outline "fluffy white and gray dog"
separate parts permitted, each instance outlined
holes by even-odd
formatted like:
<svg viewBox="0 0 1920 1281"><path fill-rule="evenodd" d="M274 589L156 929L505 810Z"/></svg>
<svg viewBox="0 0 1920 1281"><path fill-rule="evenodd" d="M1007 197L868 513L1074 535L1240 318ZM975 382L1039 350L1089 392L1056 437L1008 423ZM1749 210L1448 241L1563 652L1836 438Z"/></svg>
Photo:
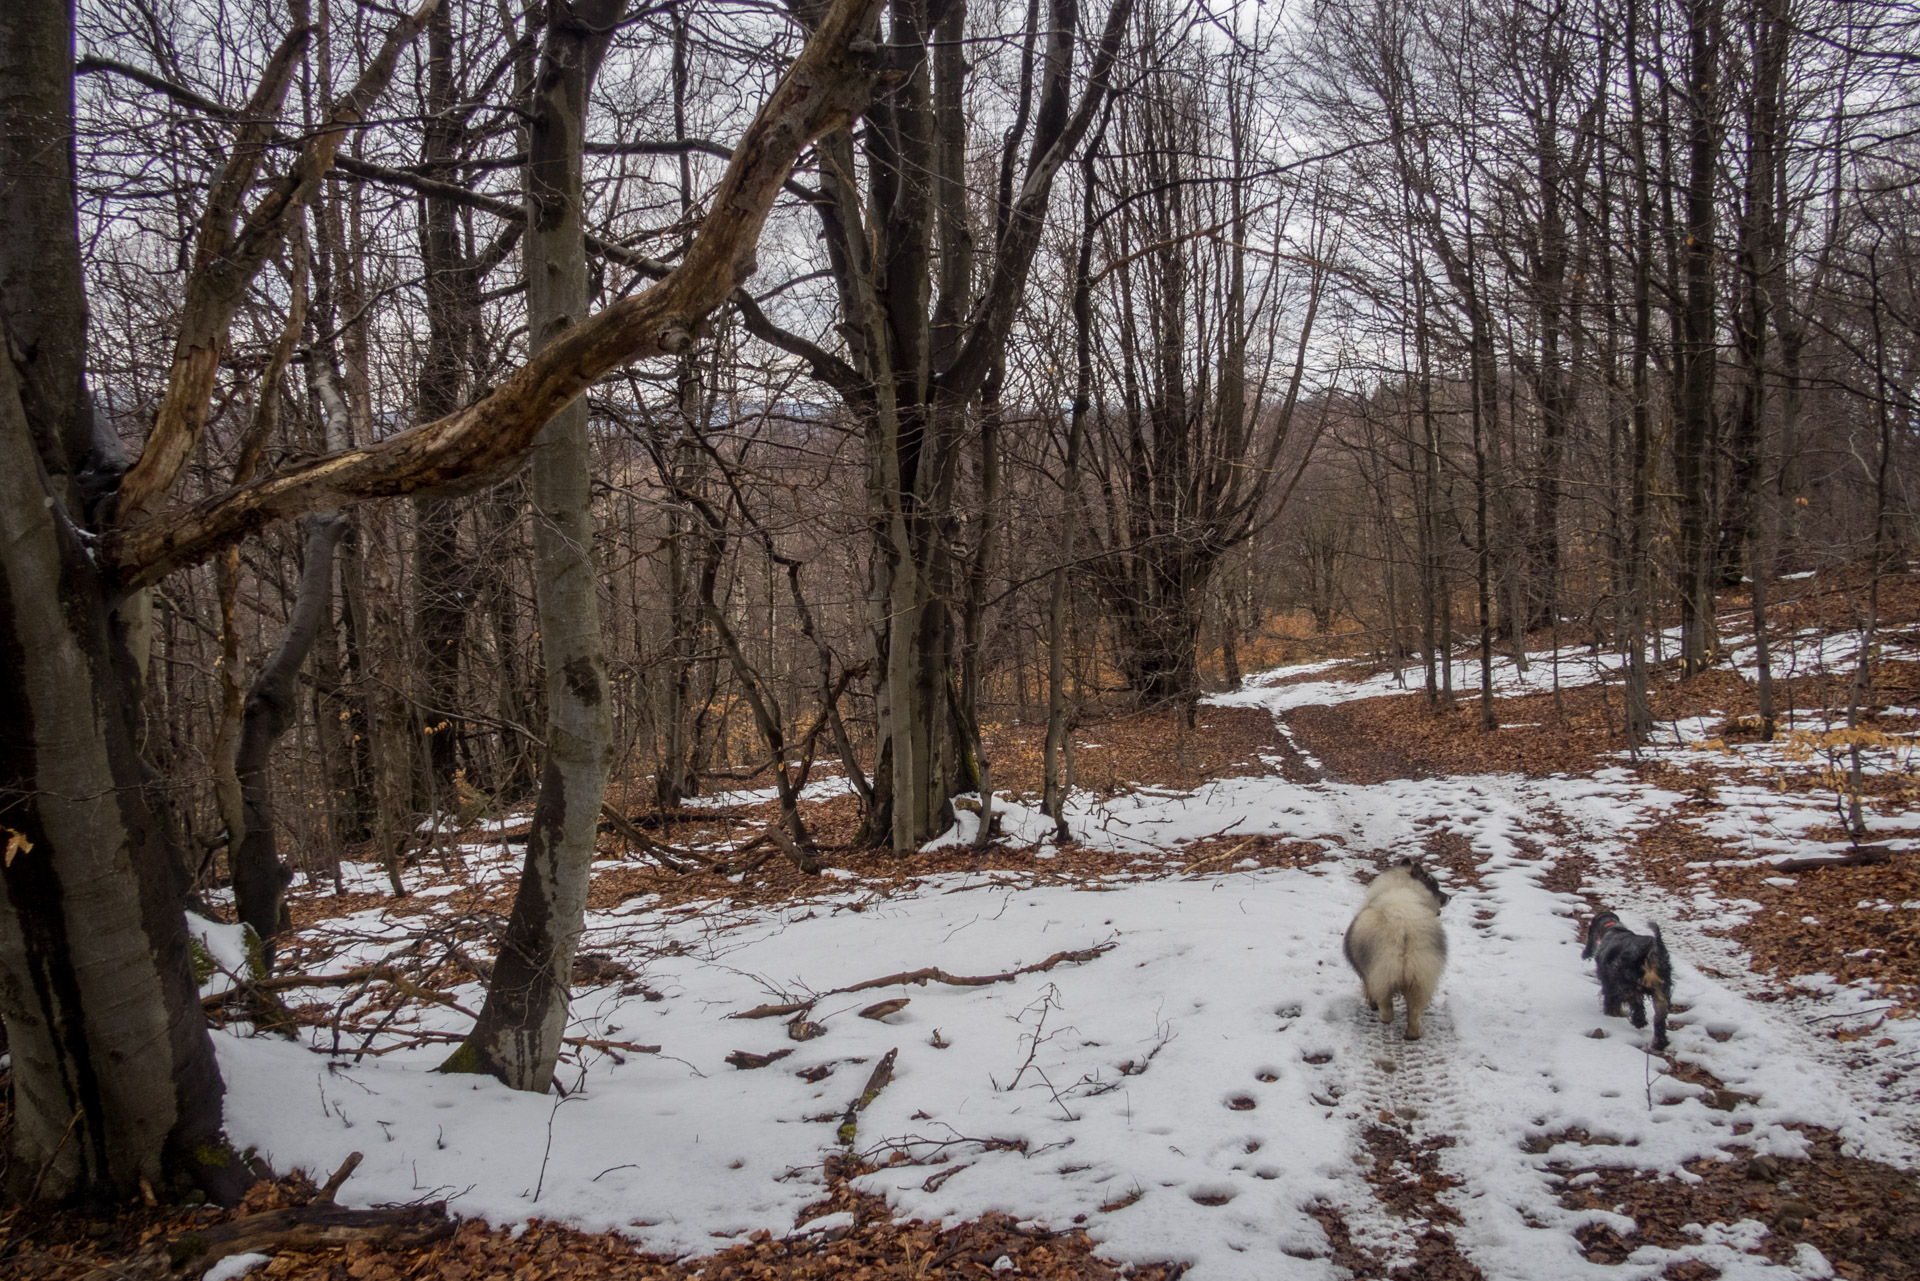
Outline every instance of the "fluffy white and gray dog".
<svg viewBox="0 0 1920 1281"><path fill-rule="evenodd" d="M1406 1040L1421 1039L1422 1016L1431 999L1446 960L1447 946L1438 911L1449 899L1431 875L1416 860L1407 859L1388 868L1371 883L1362 904L1344 936L1344 956L1362 980L1364 1001L1386 1022L1393 1021L1395 996L1404 996L1407 1008Z"/></svg>

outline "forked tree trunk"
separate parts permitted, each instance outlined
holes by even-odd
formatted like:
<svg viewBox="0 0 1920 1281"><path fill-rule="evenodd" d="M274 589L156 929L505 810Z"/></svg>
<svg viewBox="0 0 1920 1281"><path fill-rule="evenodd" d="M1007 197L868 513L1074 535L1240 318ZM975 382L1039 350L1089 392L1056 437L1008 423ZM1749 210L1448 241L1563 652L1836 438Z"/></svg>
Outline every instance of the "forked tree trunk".
<svg viewBox="0 0 1920 1281"><path fill-rule="evenodd" d="M124 1198L144 1180L159 1188L189 1176L223 1200L235 1200L251 1178L220 1135L223 1088L198 1000L181 902L185 889L167 832L148 805L129 720L131 667L113 656L108 603L86 548L44 484L14 362L0 358L0 799L0 1017L8 1031L15 1089L8 1199Z"/></svg>
<svg viewBox="0 0 1920 1281"><path fill-rule="evenodd" d="M71 10L59 0L18 0L0 8L0 215L0 325L10 340L0 358L0 1014L12 1056L13 1116L6 1194L11 1199L117 1199L137 1191L142 1180L164 1189L192 1179L223 1200L235 1200L251 1177L221 1137L222 1083L197 995L182 904L185 888L170 833L151 808L133 738L133 669L110 629L111 600L79 528L119 473L118 446L97 438L83 373L87 318L73 195Z"/></svg>

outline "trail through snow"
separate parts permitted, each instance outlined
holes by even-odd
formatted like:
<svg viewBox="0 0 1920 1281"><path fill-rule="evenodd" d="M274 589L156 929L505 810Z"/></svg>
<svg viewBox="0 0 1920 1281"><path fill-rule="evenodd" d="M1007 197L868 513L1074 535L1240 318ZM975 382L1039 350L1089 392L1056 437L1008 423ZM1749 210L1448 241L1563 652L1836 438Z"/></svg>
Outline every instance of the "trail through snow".
<svg viewBox="0 0 1920 1281"><path fill-rule="evenodd" d="M1791 1156L1805 1147L1789 1121L1835 1127L1861 1155L1909 1163L1920 1153L1920 1104L1882 1096L1809 1027L1809 1015L1850 1017L1871 994L1836 988L1817 1003L1756 1003L1733 945L1702 933L1741 905L1663 900L1637 888L1620 862L1645 811L1676 799L1619 777L1533 781L1494 775L1359 786L1264 777L1217 780L1193 794L1074 799L1073 821L1089 840L1125 853L1230 832L1323 840L1334 857L1305 870L1217 869L1206 876L1057 884L1006 873L927 877L898 892L854 881L826 899L753 913L718 905L662 912L643 898L591 917L583 947L631 964L640 980L578 993L574 1034L660 1044L658 1056L597 1055L563 1073L567 1098L519 1095L485 1079L433 1074L444 1044L354 1060L271 1038L220 1037L231 1133L283 1166L329 1171L352 1149L367 1156L342 1198L360 1204L452 1195L456 1211L510 1223L536 1216L625 1231L648 1250L702 1254L755 1229L792 1234L800 1209L819 1198L841 1115L883 1053L899 1051L892 1082L860 1119L857 1148L883 1167L861 1181L903 1216L962 1218L997 1209L1062 1228L1081 1223L1115 1260L1188 1260L1196 1281L1339 1277L1313 1206L1333 1206L1357 1242L1388 1262L1409 1260L1425 1222L1396 1217L1368 1185L1367 1127L1397 1126L1416 1144L1436 1138L1457 1247L1490 1278L1650 1278L1681 1257L1712 1263L1724 1277L1822 1275L1817 1252L1784 1269L1746 1252L1762 1225L1704 1225L1698 1244L1679 1251L1644 1247L1620 1267L1586 1263L1572 1231L1605 1215L1561 1209L1553 1163L1630 1166L1688 1179L1681 1162L1738 1145ZM1414 855L1438 831L1463 835L1479 857L1478 885L1444 877L1451 956L1423 1042L1409 1043L1363 1008L1339 942L1366 880L1386 859ZM1542 884L1574 852L1598 859L1594 878L1634 925L1659 919L1673 945L1679 1015L1672 1050L1752 1099L1727 1112L1643 1053L1649 1034L1603 1016L1576 938L1585 903ZM896 986L821 998L810 1015L827 1033L794 1043L778 1018L744 1022L724 1016L923 966L987 975L1109 942L1105 955L989 986ZM364 940L334 964L364 964L400 947L424 918L417 902L349 920ZM1274 710L1384 691L1319 681L1254 687L1220 701ZM768 1067L742 1072L723 1062L731 1051L790 1052ZM857 1012L894 995L910 1003L881 1022ZM464 1031L459 1015L435 1008L421 1026ZM1012 832L1046 826L1016 805L1005 814ZM1920 1041L1888 1024L1896 1055L1920 1052ZM1612 1142L1575 1145L1570 1130Z"/></svg>

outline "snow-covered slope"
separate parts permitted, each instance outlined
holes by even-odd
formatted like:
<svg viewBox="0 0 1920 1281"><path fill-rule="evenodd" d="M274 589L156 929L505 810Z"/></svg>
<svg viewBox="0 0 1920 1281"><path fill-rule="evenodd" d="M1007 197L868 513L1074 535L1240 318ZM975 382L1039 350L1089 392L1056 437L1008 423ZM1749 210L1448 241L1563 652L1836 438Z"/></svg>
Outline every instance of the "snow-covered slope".
<svg viewBox="0 0 1920 1281"><path fill-rule="evenodd" d="M1911 1162L1920 1107L1880 1095L1830 1056L1799 1006L1751 1001L1734 975L1745 967L1702 928L1739 906L1667 903L1636 890L1619 860L1643 809L1673 800L1621 775L1596 779L1466 778L1356 786L1265 777L1222 780L1191 794L1076 800L1075 821L1090 841L1125 852L1231 831L1324 840L1329 859L1303 871L1228 867L1206 876L1060 884L1012 873L928 877L901 891L852 882L826 900L749 913L720 904L662 912L641 899L592 917L584 947L626 961L641 979L581 994L574 1035L660 1045L659 1055L600 1054L561 1072L567 1098L515 1094L486 1079L434 1075L444 1043L356 1059L270 1038L221 1037L232 1134L282 1165L329 1171L352 1149L367 1154L346 1197L361 1203L455 1195L455 1210L509 1223L534 1216L626 1231L647 1249L701 1254L754 1229L793 1233L798 1211L819 1196L841 1116L883 1054L897 1050L892 1081L860 1119L855 1148L884 1167L862 1181L904 1215L953 1219L995 1210L1088 1230L1115 1260L1188 1260L1198 1280L1335 1277L1327 1236L1308 1209L1333 1206L1360 1244L1408 1260L1422 1224L1393 1217L1363 1177L1369 1126L1452 1141L1437 1153L1458 1246L1490 1278L1652 1277L1677 1257L1701 1258L1729 1277L1790 1274L1742 1251L1760 1224L1703 1229L1698 1246L1679 1252L1645 1248L1619 1268L1585 1263L1571 1231L1596 1217L1562 1210L1549 1164L1624 1165L1687 1179L1680 1163L1732 1145L1798 1155L1795 1120L1837 1128L1865 1155ZM1339 943L1367 876L1442 830L1466 836L1480 857L1477 886L1454 881L1445 917L1453 952L1424 1041L1410 1044L1363 1009ZM1674 946L1680 1015L1672 1049L1750 1099L1728 1112L1642 1051L1648 1035L1602 1014L1576 939L1583 902L1542 885L1576 846L1633 924L1656 916ZM778 1018L744 1021L725 1016L931 965L958 976L996 974L1109 943L1104 954L987 986L909 985L819 997L809 1016L826 1034L797 1044ZM336 964L362 963L402 944L419 919L370 913L341 925L365 937ZM1231 700L1274 709L1384 691L1364 685L1255 685ZM791 1053L755 1071L726 1065L734 1050ZM1819 1013L1846 1016L1867 994L1842 990ZM465 1019L437 1007L419 1027L464 1031ZM911 1003L882 1021L857 1012L895 995ZM1549 1144L1571 1130L1612 1141L1605 1145Z"/></svg>

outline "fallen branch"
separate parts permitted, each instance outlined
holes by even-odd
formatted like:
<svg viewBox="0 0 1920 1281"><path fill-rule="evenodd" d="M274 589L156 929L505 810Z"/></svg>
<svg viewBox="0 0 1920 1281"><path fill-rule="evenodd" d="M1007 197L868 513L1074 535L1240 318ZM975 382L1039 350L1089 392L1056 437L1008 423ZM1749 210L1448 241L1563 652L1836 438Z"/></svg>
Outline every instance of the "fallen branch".
<svg viewBox="0 0 1920 1281"><path fill-rule="evenodd" d="M858 1115L872 1103L891 1081L897 1052L897 1048L888 1051L875 1067L861 1093L849 1104L837 1133L838 1140L843 1147L851 1148L857 1135L858 1127Z"/></svg>
<svg viewBox="0 0 1920 1281"><path fill-rule="evenodd" d="M810 1009L814 1001L761 1005L747 1011L730 1014L728 1018L749 1020L765 1018L790 1016Z"/></svg>
<svg viewBox="0 0 1920 1281"><path fill-rule="evenodd" d="M771 842L805 875L818 875L821 866L811 852L803 848L779 828L779 819L767 827L761 838Z"/></svg>
<svg viewBox="0 0 1920 1281"><path fill-rule="evenodd" d="M615 831L632 845L673 871L684 874L689 868L677 860L687 859L713 870L719 866L715 860L695 852L655 841L609 804L603 803L601 813Z"/></svg>
<svg viewBox="0 0 1920 1281"><path fill-rule="evenodd" d="M357 1168L364 1158L362 1152L354 1151L344 1160L315 1197L313 1204L334 1203L339 1189Z"/></svg>
<svg viewBox="0 0 1920 1281"><path fill-rule="evenodd" d="M763 1005L725 1017L736 1019L758 1019L803 1014L825 997L896 985L924 985L929 982L966 987L985 986L1009 981L1024 975L1048 971L1060 964L1089 962L1113 948L1117 944L1105 943L1088 949L1058 952L1037 963L1002 973L979 976L957 976L935 967L890 975L823 992L806 1001ZM881 1002L862 1012L862 1017L882 1018L904 1007L906 1001L903 997L897 1005L890 1001Z"/></svg>
<svg viewBox="0 0 1920 1281"><path fill-rule="evenodd" d="M455 1000L450 994L422 987L391 966L377 965L329 975L290 974L246 981L240 986L202 998L203 1008L212 1010L230 1000L256 993L273 992L298 987L341 987L376 981L385 982L412 998L448 1007L473 1019L479 1016Z"/></svg>
<svg viewBox="0 0 1920 1281"><path fill-rule="evenodd" d="M1876 865L1889 863L1894 852L1890 847L1883 845L1857 847L1848 854L1820 855L1784 860L1766 865L1769 870L1776 872L1800 872L1832 867L1842 867Z"/></svg>
<svg viewBox="0 0 1920 1281"><path fill-rule="evenodd" d="M415 1028L408 1028L394 1034L408 1036L409 1040L400 1044L358 1051L315 1049L317 1053L340 1054L354 1053L377 1056L397 1050L435 1042L458 1043L468 1039L467 1034ZM661 1051L661 1046L595 1038L575 1037L562 1037L562 1044L576 1048L643 1054L655 1054ZM361 1026L343 1025L342 1030L351 1034L377 1033L385 1029L378 1026L371 1029Z"/></svg>
<svg viewBox="0 0 1920 1281"><path fill-rule="evenodd" d="M173 1267L202 1271L227 1256L297 1247L307 1249L361 1242L375 1248L404 1248L425 1244L450 1234L454 1227L446 1217L444 1201L421 1206L349 1211L336 1204L337 1192L363 1161L362 1152L351 1152L308 1204L263 1213L180 1235L169 1244Z"/></svg>
<svg viewBox="0 0 1920 1281"><path fill-rule="evenodd" d="M1105 943L1088 949L1058 952L1037 963L1002 973L980 976L957 976L935 967L885 976L822 993L821 997L861 991L879 987L935 982L947 985L969 987L985 986L1009 981L1024 975L1049 971L1061 963L1086 963L1113 949L1117 944Z"/></svg>
<svg viewBox="0 0 1920 1281"><path fill-rule="evenodd" d="M726 1055L725 1062L739 1070L753 1070L765 1067L794 1053L790 1047L763 1054L738 1050Z"/></svg>
<svg viewBox="0 0 1920 1281"><path fill-rule="evenodd" d="M1213 863L1229 859L1254 842L1258 837L1249 837L1223 853L1213 855L1188 863L1183 870L1187 874L1191 874L1198 868Z"/></svg>
<svg viewBox="0 0 1920 1281"><path fill-rule="evenodd" d="M248 1253L270 1253L287 1249L309 1251L356 1243L383 1250L413 1248L450 1236L456 1227L446 1214L445 1202L394 1208L356 1210L343 1208L328 1201L317 1201L309 1205L274 1210L184 1234L171 1242L170 1251L175 1267L202 1271L225 1257Z"/></svg>

